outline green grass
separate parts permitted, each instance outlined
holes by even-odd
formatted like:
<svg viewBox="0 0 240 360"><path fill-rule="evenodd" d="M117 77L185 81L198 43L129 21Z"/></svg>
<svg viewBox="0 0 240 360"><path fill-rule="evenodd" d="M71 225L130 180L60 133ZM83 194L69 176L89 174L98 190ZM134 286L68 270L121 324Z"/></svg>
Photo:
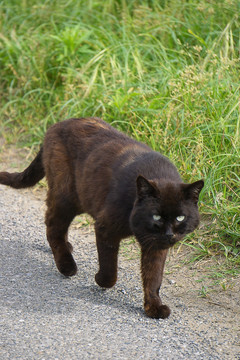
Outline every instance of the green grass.
<svg viewBox="0 0 240 360"><path fill-rule="evenodd" d="M200 209L204 216L203 226L193 235L187 238L186 243L197 249L200 257L223 254L239 268L240 230L240 153L239 56L240 2L236 0L149 0L63 1L45 0L0 1L0 67L1 71L0 94L0 132L8 141L26 146L36 146L40 144L46 130L51 124L70 117L99 116L119 128L167 155L178 167L185 181L193 181L203 177L206 184L200 199Z"/></svg>

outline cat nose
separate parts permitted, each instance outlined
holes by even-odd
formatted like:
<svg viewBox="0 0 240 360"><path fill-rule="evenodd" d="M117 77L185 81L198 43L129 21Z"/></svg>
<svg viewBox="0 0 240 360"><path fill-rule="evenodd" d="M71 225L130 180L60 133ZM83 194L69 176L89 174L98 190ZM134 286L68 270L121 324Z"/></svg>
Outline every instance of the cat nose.
<svg viewBox="0 0 240 360"><path fill-rule="evenodd" d="M166 235L167 240L171 240L174 235L173 232L171 228L167 228L165 235Z"/></svg>

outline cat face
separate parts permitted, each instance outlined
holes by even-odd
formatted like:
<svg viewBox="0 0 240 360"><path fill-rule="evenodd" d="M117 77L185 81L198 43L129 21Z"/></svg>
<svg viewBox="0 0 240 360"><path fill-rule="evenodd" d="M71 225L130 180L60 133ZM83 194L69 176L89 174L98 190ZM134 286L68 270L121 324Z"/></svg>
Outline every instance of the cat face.
<svg viewBox="0 0 240 360"><path fill-rule="evenodd" d="M197 203L200 192L204 184L202 180L196 182L192 184L188 184L169 182L165 180L158 181L150 181L139 175L137 179L137 197L130 218L130 224L132 231L142 247L154 249L165 249L170 247L183 238L187 234L192 232L199 225L199 216Z"/></svg>

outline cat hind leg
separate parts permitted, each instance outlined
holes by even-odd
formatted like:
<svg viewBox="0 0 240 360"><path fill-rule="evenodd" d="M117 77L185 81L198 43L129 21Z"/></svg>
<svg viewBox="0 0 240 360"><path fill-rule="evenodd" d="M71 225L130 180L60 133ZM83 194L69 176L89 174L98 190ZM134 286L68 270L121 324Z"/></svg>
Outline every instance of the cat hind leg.
<svg viewBox="0 0 240 360"><path fill-rule="evenodd" d="M62 199L58 201L51 199L51 196L49 196L47 201L48 205L48 209L46 213L46 218L45 222L47 227L47 239L51 248L57 268L63 275L68 276L72 276L76 274L77 270L77 266L74 259L72 255L73 248L71 244L68 242L67 237L68 228L76 214L71 202L67 200Z"/></svg>

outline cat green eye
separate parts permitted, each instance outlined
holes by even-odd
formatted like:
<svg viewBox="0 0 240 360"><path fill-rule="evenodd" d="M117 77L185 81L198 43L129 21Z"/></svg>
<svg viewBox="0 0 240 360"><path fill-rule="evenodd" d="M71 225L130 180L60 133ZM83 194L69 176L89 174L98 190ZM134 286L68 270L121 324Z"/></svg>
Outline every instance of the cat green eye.
<svg viewBox="0 0 240 360"><path fill-rule="evenodd" d="M176 216L176 220L179 222L182 222L185 218L185 216L179 216L177 218Z"/></svg>
<svg viewBox="0 0 240 360"><path fill-rule="evenodd" d="M159 215L153 215L153 219L156 221L160 220L161 218L161 216Z"/></svg>

